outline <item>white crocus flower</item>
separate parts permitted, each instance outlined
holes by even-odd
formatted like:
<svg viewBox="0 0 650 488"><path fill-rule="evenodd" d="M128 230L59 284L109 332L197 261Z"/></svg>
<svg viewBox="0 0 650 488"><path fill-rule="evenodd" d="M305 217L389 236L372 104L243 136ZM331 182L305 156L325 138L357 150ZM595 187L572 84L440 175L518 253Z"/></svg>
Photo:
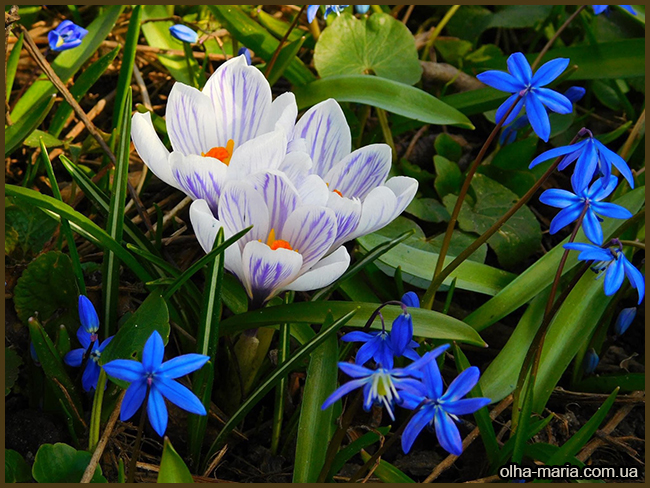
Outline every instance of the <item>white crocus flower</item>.
<svg viewBox="0 0 650 488"><path fill-rule="evenodd" d="M225 251L225 267L239 278L251 299L253 307L258 307L283 290L308 291L327 286L341 276L349 266L350 258L345 247L340 247L327 255L337 236L337 221L334 211L324 206L304 204L296 187L282 171L267 171L256 173L245 180L229 181L223 189L217 213L213 213L207 201L201 200L194 201L190 209L190 218L199 243L206 252L210 252L219 229L223 227L225 239L252 225L252 230ZM327 188L323 185L322 189L327 195Z"/></svg>
<svg viewBox="0 0 650 488"><path fill-rule="evenodd" d="M306 112L296 124L292 136L294 140L304 140L306 150L313 162L310 172L321 177L330 189L327 206L335 211L338 227L337 236L333 244L333 249L354 238L371 233L385 226L399 216L414 198L418 187L417 181L409 177L399 176L387 179L392 160L390 147L385 144L373 144L351 152L351 133L342 110L335 100L329 99L316 105Z"/></svg>
<svg viewBox="0 0 650 488"><path fill-rule="evenodd" d="M166 111L166 124L173 151L169 153L155 132L149 113L133 115L131 135L137 152L152 172L166 183L184 192L194 199L205 199L212 209L216 209L224 184L231 179L240 179L261 170L281 168L286 157L297 114L295 98L292 93L284 93L272 101L270 85L258 68L248 65L243 55L232 59L220 66L207 82L202 91L179 82L175 83L169 95Z"/></svg>

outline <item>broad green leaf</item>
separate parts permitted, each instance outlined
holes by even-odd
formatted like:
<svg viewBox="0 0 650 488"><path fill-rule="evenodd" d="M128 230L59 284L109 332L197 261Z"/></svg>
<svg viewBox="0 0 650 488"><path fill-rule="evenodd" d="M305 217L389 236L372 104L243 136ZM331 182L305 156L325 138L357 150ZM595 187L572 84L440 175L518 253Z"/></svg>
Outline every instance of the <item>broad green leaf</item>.
<svg viewBox="0 0 650 488"><path fill-rule="evenodd" d="M37 102L30 113L20 119L12 125L5 127L5 157L9 156L12 152L19 148L21 144L43 121L49 112L54 103L55 98L54 95L48 95Z"/></svg>
<svg viewBox="0 0 650 488"><path fill-rule="evenodd" d="M63 51L58 55L50 65L64 84L76 73L95 52L113 28L124 7L120 5L108 7L87 26L88 33L83 40L81 45L74 49ZM56 89L43 74L38 80L34 82L18 101L11 114L14 123L27 114L34 112L37 105L56 93Z"/></svg>
<svg viewBox="0 0 650 488"><path fill-rule="evenodd" d="M173 447L168 437L164 437L164 446L160 464L160 469L158 474L157 483L194 483L191 473L183 460Z"/></svg>
<svg viewBox="0 0 650 488"><path fill-rule="evenodd" d="M6 236L13 236L5 241L5 253L15 259L28 260L43 250L45 243L51 239L57 224L37 207L32 205L26 205L11 196L5 199L5 230Z"/></svg>
<svg viewBox="0 0 650 488"><path fill-rule="evenodd" d="M439 197L442 198L449 194L458 194L462 185L464 179L458 166L458 164L440 155L436 155L434 158L434 164L436 171L436 177L434 185Z"/></svg>
<svg viewBox="0 0 650 488"><path fill-rule="evenodd" d="M285 35L290 26L290 22L294 19L288 19L288 23L269 14L260 8L256 13L257 14L256 18L263 27L265 28L278 39L282 39ZM306 47L313 49L314 47L314 41L312 36L298 25L291 32L288 38L288 42L294 42L304 36L309 38Z"/></svg>
<svg viewBox="0 0 650 488"><path fill-rule="evenodd" d="M376 76L360 75L341 75L315 81L304 86L295 87L294 91L299 108L307 108L329 98L333 98L340 102L353 102L367 104L412 119L429 124L442 125L452 125L469 129L475 128L470 121L459 111L424 91L408 85Z"/></svg>
<svg viewBox="0 0 650 488"><path fill-rule="evenodd" d="M471 204L469 198L464 200L458 219L458 223L461 230L478 234L482 234L486 231L511 208L518 199L518 196L500 184L481 174L476 174L472 181L471 187L475 195L475 201ZM488 244L496 253L500 263L505 267L510 267L526 259L529 255L538 250L541 243L541 231L539 223L532 211L525 205L511 218L488 240ZM450 195L442 199L450 213L456 201L456 197Z"/></svg>
<svg viewBox="0 0 650 488"><path fill-rule="evenodd" d="M449 213L442 203L432 198L415 198L405 210L405 212L416 217L421 220L434 223L447 222L450 217Z"/></svg>
<svg viewBox="0 0 650 488"><path fill-rule="evenodd" d="M605 375L593 376L583 380L577 384L575 389L579 391L584 391L593 393L602 392L600 393L611 391L616 388L619 388L621 393L629 393L635 391L640 391L645 390L645 373L626 373L628 374Z"/></svg>
<svg viewBox="0 0 650 488"><path fill-rule="evenodd" d="M413 36L404 24L388 14L377 14L359 19L350 13L346 12L337 17L320 36L314 51L314 65L322 78L340 75L362 75L371 74L410 85L417 83L421 79L422 71Z"/></svg>
<svg viewBox="0 0 650 488"><path fill-rule="evenodd" d="M61 443L54 444L45 444L41 445L35 457L34 464L32 468L32 474L35 480L40 483L79 483L92 456L91 452L83 451L78 451L69 445ZM102 475L101 467L97 465L95 472L91 480L94 483L105 483L108 481Z"/></svg>
<svg viewBox="0 0 650 488"><path fill-rule="evenodd" d="M15 350L5 346L5 396L7 396L11 391L18 377L20 367L22 364L22 360Z"/></svg>
<svg viewBox="0 0 650 488"><path fill-rule="evenodd" d="M304 42L305 37L301 37L295 41L283 47L278 55L276 60L268 76L269 84L272 86L279 80L294 59L298 54Z"/></svg>
<svg viewBox="0 0 650 488"><path fill-rule="evenodd" d="M235 39L239 41L241 45L246 46L267 62L269 62L280 43L265 29L259 24L253 20L236 5L208 5L209 9ZM314 81L315 77L299 58L294 58L285 71L284 76L294 85L303 85Z"/></svg>
<svg viewBox="0 0 650 488"><path fill-rule="evenodd" d="M16 451L9 449L5 449L5 483L24 483L32 481L31 470L21 455Z"/></svg>
<svg viewBox="0 0 650 488"><path fill-rule="evenodd" d="M528 302L535 296L551 284L555 276L560 259L564 251L562 245L568 242L568 238L547 253L534 264L519 275L494 297L463 320L479 331L491 325ZM617 199L613 202L626 208L634 214L640 209L645 202L645 187L639 187ZM613 219L606 219L602 224L605 241L612 238L612 233L620 226L620 221ZM577 253L570 253L564 269L564 275L578 264ZM580 229L575 242L585 242L586 238Z"/></svg>
<svg viewBox="0 0 650 488"><path fill-rule="evenodd" d="M336 390L338 371L337 365L338 357L338 339L334 336L330 336L320 347L312 352L307 372L300 410L300 416L296 444L296 452L294 464L293 483L305 483L316 482L325 462L326 450L324 446L328 445L336 427L334 415L334 408L320 409L324 402ZM329 328L334 320L329 314L323 326Z"/></svg>
<svg viewBox="0 0 650 488"><path fill-rule="evenodd" d="M329 301L327 302L303 302L266 308L230 317L222 322L220 329L221 335L232 334L248 329L285 323L299 323L322 324L330 311L336 318L342 316L351 311L359 310L349 321L348 325L352 327L364 327L368 319L378 306L374 303ZM418 337L432 338L448 341L454 340L465 343L481 346L486 346L481 337L457 319L437 312L423 309L413 309L411 313L414 326L414 335ZM385 320L386 328L389 329L392 322L402 312L400 307L391 305L382 308L382 314ZM377 320L373 325L373 329L381 329L381 324Z"/></svg>
<svg viewBox="0 0 650 488"><path fill-rule="evenodd" d="M55 312L64 311L56 315L56 325L65 324L74 335L79 324L77 308L78 292L75 277L70 259L66 254L56 251L51 251L41 255L29 264L18 281L14 291L14 304L19 318L25 325L30 317L37 316L40 321L44 323L54 316Z"/></svg>

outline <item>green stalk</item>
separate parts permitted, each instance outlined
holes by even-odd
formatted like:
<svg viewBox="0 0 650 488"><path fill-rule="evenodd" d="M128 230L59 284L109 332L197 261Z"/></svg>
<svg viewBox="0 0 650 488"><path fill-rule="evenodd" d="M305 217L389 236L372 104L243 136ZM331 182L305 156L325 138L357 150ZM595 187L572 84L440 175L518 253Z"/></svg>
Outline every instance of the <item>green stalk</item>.
<svg viewBox="0 0 650 488"><path fill-rule="evenodd" d="M271 451L274 456L277 452L281 435L284 412L285 400L285 392L287 385L287 378L283 376L280 380L275 392L275 405L271 443ZM279 367L287 360L290 352L290 323L284 323L280 325L277 363ZM285 305L291 302L290 292L284 296Z"/></svg>
<svg viewBox="0 0 650 488"><path fill-rule="evenodd" d="M380 108L376 108L377 115L384 137L385 141L391 148L393 162L397 161L397 154L391 130L390 128L386 111Z"/></svg>
<svg viewBox="0 0 650 488"><path fill-rule="evenodd" d="M199 89L199 85L195 75L196 75L193 68L192 61L194 59L194 55L192 50L190 44L183 42L183 46L185 54L185 58L187 66L189 79L192 87Z"/></svg>
<svg viewBox="0 0 650 488"><path fill-rule="evenodd" d="M80 293L84 295L86 294L85 284L79 256L70 225L67 219L61 216L61 230L65 238L68 245L69 252ZM40 142L41 154L43 161L51 186L54 197L63 203L59 187L55 177L52 164L42 138L40 138Z"/></svg>
<svg viewBox="0 0 650 488"><path fill-rule="evenodd" d="M442 30L460 7L460 5L453 5L447 12L438 24L434 30L426 44L423 52L420 59L424 62L427 58L431 49Z"/></svg>
<svg viewBox="0 0 650 488"><path fill-rule="evenodd" d="M124 110L126 109L126 100L128 93L128 88L131 84L133 70L140 31L140 27L142 14L142 5L136 5L133 8L126 36L125 44L122 57L122 63L118 80L114 105L113 127L118 129L118 133L122 135L122 122ZM130 104L127 109L130 111Z"/></svg>
<svg viewBox="0 0 650 488"><path fill-rule="evenodd" d="M99 434L100 430L102 406L106 382L107 382L107 376L102 367L95 390L91 414L89 433L89 451L93 453L99 441Z"/></svg>

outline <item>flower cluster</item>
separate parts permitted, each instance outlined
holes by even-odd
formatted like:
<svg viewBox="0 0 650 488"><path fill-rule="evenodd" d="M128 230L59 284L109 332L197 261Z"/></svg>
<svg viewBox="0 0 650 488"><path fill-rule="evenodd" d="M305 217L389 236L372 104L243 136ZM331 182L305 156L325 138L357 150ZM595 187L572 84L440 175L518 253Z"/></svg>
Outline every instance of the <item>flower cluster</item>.
<svg viewBox="0 0 650 488"><path fill-rule="evenodd" d="M414 198L418 185L416 179L400 176L388 178L392 160L391 149L387 144L374 144L352 151L351 132L341 108L335 100L329 99L314 106L296 122L298 111L294 95L288 91L272 101L270 85L261 72L242 54L221 65L207 82L202 91L180 83L175 84L169 96L166 111L167 129L173 151L169 152L156 134L149 113L133 115L132 136L135 148L147 166L161 179L196 200L191 206L190 217L198 240L205 251L210 253L218 230L223 227L226 238L253 225L253 229L235 245L226 250L225 265L242 282L256 307L284 290L308 291L327 286L343 274L349 265L349 254L341 244L382 228L396 218Z"/></svg>
<svg viewBox="0 0 650 488"><path fill-rule="evenodd" d="M75 24L69 20L65 20L48 33L48 42L51 49L55 51L62 51L74 48L80 45L85 36L89 33L87 30Z"/></svg>
<svg viewBox="0 0 650 488"><path fill-rule="evenodd" d="M325 20L331 12L340 15L341 11L350 5L325 5L325 11L323 17ZM313 22L320 7L320 5L308 5L307 10L307 18L309 23ZM370 7L369 5L355 5L354 8L356 13L363 14L367 13Z"/></svg>
<svg viewBox="0 0 650 488"><path fill-rule="evenodd" d="M443 395L443 381L436 359L448 349L449 344L442 345L420 357L414 350L418 345L413 339L413 321L407 307L419 307L419 298L412 292L407 292L399 303L404 311L393 321L390 333L385 331L380 309L391 302L380 306L371 318L370 323L378 315L382 320L382 331L369 333L357 331L343 335L342 340L348 342L364 342L356 354L355 363L339 362L339 368L353 379L337 389L322 405L322 409L326 409L347 394L362 387L364 397L363 406L367 412L374 404L383 406L392 420L395 420L394 405L415 411L402 436L402 449L407 454L420 432L428 425L434 428L440 445L451 454L460 455L462 451L462 443L458 429L454 423L460 415L472 413L489 404L490 400L486 398L463 399L475 386L479 378L478 368L472 367L459 374ZM402 355L414 361L404 368L394 367L394 359ZM373 369L363 365L372 359L377 366Z"/></svg>

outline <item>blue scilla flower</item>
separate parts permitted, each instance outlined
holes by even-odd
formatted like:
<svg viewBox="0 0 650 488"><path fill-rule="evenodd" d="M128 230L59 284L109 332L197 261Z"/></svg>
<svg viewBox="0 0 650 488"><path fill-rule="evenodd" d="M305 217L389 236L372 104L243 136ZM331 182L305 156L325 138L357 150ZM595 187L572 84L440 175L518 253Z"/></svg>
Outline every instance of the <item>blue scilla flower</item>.
<svg viewBox="0 0 650 488"><path fill-rule="evenodd" d="M184 42L192 44L197 42L198 38L198 33L192 29L185 25L181 24L177 24L169 27L170 34L176 39Z"/></svg>
<svg viewBox="0 0 650 488"><path fill-rule="evenodd" d="M99 319L95 309L91 301L84 295L80 295L78 301L78 308L79 316L82 327L90 336L90 341L93 342L97 340L97 332L99 329Z"/></svg>
<svg viewBox="0 0 650 488"><path fill-rule="evenodd" d="M409 391L416 396L421 388L418 380L422 375L421 371L427 363L432 362L449 347L448 343L427 353L421 358L404 368L384 368L380 367L375 370L366 368L357 364L341 362L338 367L353 379L339 387L322 405L323 410L327 408L347 394L358 388L363 387L364 399L364 410L369 411L373 404L383 405L387 410L390 417L394 420L393 408L395 404L401 404L402 400L401 394Z"/></svg>
<svg viewBox="0 0 650 488"><path fill-rule="evenodd" d="M509 125L504 128L500 137L499 142L502 145L506 145L515 141L517 137L518 131L528 126L529 122L528 116L525 114L516 119ZM581 100L586 92L584 88L576 86L575 87L571 87L565 91L564 96L573 103Z"/></svg>
<svg viewBox="0 0 650 488"><path fill-rule="evenodd" d="M595 14L598 15L604 12L608 15L610 10L610 6L608 5L592 5ZM633 15L636 15L636 13L632 7L631 5L618 5L622 8L629 12Z"/></svg>
<svg viewBox="0 0 650 488"><path fill-rule="evenodd" d="M553 81L565 70L569 63L569 59L559 58L550 61L541 66L533 76L530 64L522 53L514 53L507 60L508 69L509 73L494 70L479 74L477 78L484 83L492 87L512 94L498 109L496 115L497 123L501 121L518 97L522 97L516 104L502 125L507 125L513 122L524 106L531 125L536 134L546 142L550 136L550 121L545 107L555 112L563 114L571 113L573 108L571 102L567 97L548 88L542 88Z"/></svg>
<svg viewBox="0 0 650 488"><path fill-rule="evenodd" d="M529 165L529 169L543 162L557 157L564 156L558 167L559 170L563 170L573 162L577 161L572 178L572 186L577 189L584 189L590 183L594 176L598 173L609 179L614 165L630 185L634 189L634 177L625 160L594 138L592 133L586 129L582 131L589 136L578 143L549 150L536 157ZM609 180L604 178L603 183Z"/></svg>
<svg viewBox="0 0 650 488"><path fill-rule="evenodd" d="M199 399L187 388L174 380L199 369L209 360L208 356L197 354L188 354L177 357L163 363L164 347L162 338L158 332L154 331L145 344L142 355L142 362L119 359L111 361L103 366L108 375L131 383L124 396L120 413L120 420L125 421L132 417L142 404L148 393L147 412L151 425L160 436L164 435L168 421L168 414L164 398L190 413L201 415L206 415L205 408Z"/></svg>
<svg viewBox="0 0 650 488"><path fill-rule="evenodd" d="M604 286L605 295L610 296L617 292L620 288L626 275L631 285L638 293L638 305L643 301L645 290L645 282L643 274L631 263L623 253L620 247L612 247L602 248L591 244L581 243L569 243L564 245L565 249L581 251L577 259L584 261L595 261L592 270L598 274L597 279L605 273Z"/></svg>
<svg viewBox="0 0 650 488"><path fill-rule="evenodd" d="M632 213L623 207L615 204L601 201L614 191L618 183L618 178L612 175L603 183L604 178L597 180L589 187L574 193L560 189L548 189L540 197L540 201L547 205L562 209L551 222L550 233L554 234L579 218L584 211L584 218L582 224L585 234L592 243L600 245L603 241L603 233L598 215L619 219L625 219L633 217Z"/></svg>
<svg viewBox="0 0 650 488"><path fill-rule="evenodd" d="M87 30L75 24L69 20L65 20L48 33L48 40L50 48L55 51L62 51L74 48L80 45L84 37L88 34Z"/></svg>
<svg viewBox="0 0 650 488"><path fill-rule="evenodd" d="M335 13L339 16L341 11L350 5L325 5L325 12L322 18L326 19L330 13ZM314 20L319 9L320 5L308 5L307 12L307 16L309 24Z"/></svg>
<svg viewBox="0 0 650 488"><path fill-rule="evenodd" d="M615 331L618 336L624 334L631 324L636 316L637 312L637 307L630 307L622 310L617 317L615 324Z"/></svg>
<svg viewBox="0 0 650 488"><path fill-rule="evenodd" d="M599 362L599 357L595 350L592 347L585 355L583 362L583 366L585 374L592 374L595 370Z"/></svg>
<svg viewBox="0 0 650 488"><path fill-rule="evenodd" d="M87 392L96 388L101 368L98 364L102 352L111 341L113 336L106 339L101 343L97 340L91 340L91 335L81 326L77 331L77 337L82 347L68 352L64 357L64 362L71 367L78 367L82 366L84 354L90 349L89 355L82 377L82 385L85 391Z"/></svg>
<svg viewBox="0 0 650 488"><path fill-rule="evenodd" d="M422 370L422 380L419 394L414 395L409 391L404 393L403 407L413 409L422 404L421 408L410 420L402 436L402 448L405 454L409 452L415 440L423 429L428 425L435 428L437 438L441 446L450 453L459 456L462 452L462 443L458 429L454 422L458 420L457 415L471 414L489 404L491 400L487 398L462 398L471 391L478 382L480 374L478 367L471 367L463 371L449 386L447 390L443 395L443 380L436 361L429 361Z"/></svg>

